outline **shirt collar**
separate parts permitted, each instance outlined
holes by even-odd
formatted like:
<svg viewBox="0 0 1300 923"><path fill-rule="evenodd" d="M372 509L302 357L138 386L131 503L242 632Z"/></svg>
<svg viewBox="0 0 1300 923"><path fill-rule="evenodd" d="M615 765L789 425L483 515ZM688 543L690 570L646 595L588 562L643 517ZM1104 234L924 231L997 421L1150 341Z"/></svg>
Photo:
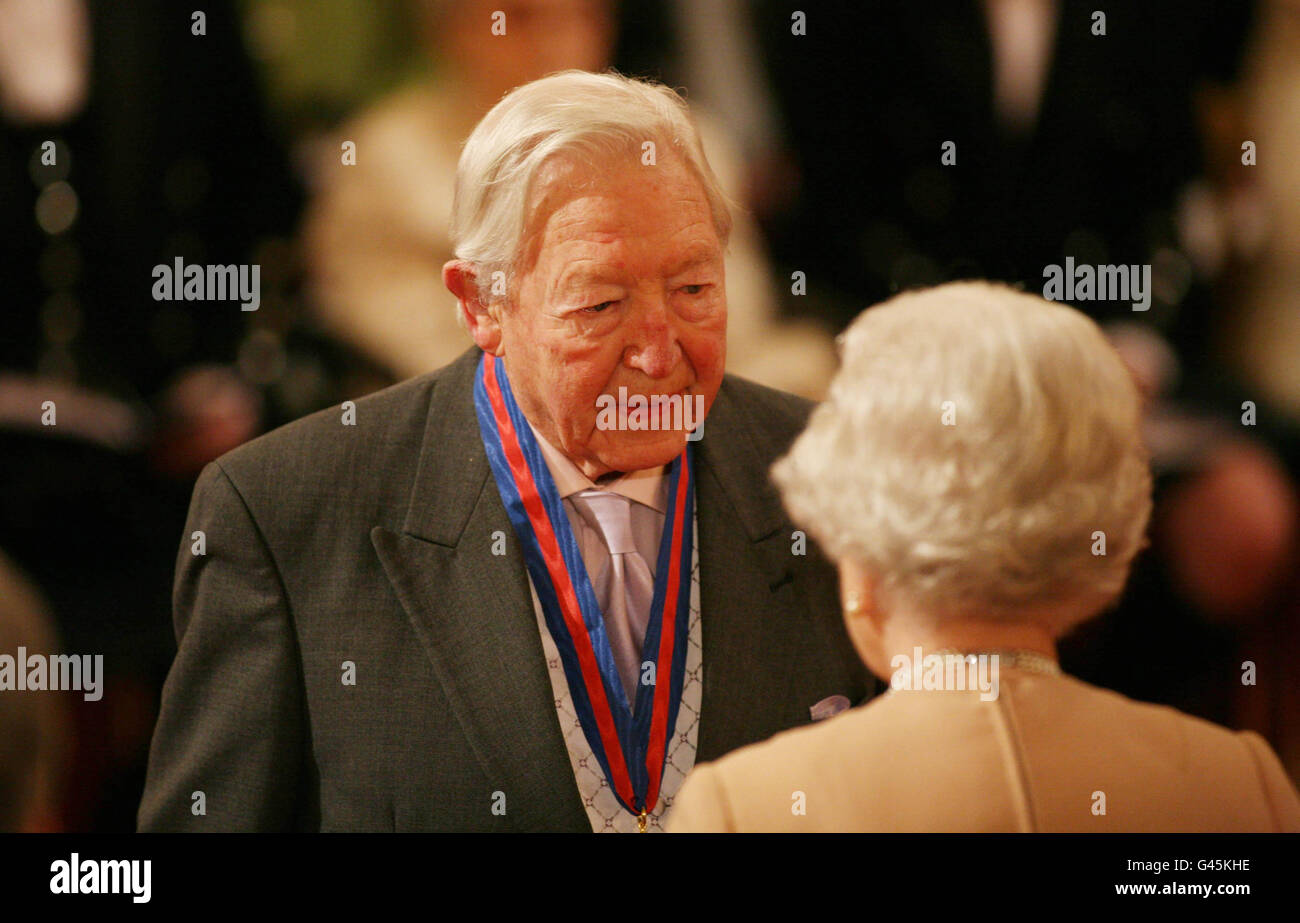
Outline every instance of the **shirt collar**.
<svg viewBox="0 0 1300 923"><path fill-rule="evenodd" d="M666 496L667 480L664 475L665 466L626 473L612 482L598 485L579 470L576 465L538 433L530 422L530 426L561 498L566 498L583 490L594 489L617 493L666 515Z"/></svg>

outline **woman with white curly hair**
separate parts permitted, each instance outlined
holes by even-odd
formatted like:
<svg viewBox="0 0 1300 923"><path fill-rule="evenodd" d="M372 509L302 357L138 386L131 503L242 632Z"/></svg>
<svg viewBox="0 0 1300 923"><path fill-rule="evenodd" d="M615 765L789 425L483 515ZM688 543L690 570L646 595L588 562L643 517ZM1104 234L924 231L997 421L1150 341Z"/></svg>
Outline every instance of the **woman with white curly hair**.
<svg viewBox="0 0 1300 923"><path fill-rule="evenodd" d="M773 475L793 516L838 563L846 625L862 660L891 687L887 694L817 725L787 732L695 769L677 798L669 826L674 831L1300 831L1300 800L1268 743L1252 732L1235 733L1168 708L1140 703L1061 674L1054 641L1118 597L1144 536L1151 508L1151 478L1139 431L1140 398L1126 366L1093 322L1074 309L1001 286L969 281L903 294L862 314L842 337L842 366L829 395Z"/></svg>

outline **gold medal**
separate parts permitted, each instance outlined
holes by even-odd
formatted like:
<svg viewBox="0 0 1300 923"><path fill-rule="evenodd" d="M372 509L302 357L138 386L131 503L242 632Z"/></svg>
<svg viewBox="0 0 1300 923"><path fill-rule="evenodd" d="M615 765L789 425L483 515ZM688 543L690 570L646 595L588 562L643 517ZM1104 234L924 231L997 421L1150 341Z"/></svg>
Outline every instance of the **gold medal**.
<svg viewBox="0 0 1300 923"><path fill-rule="evenodd" d="M637 817L638 825L638 833L646 833L648 819L646 811L643 810Z"/></svg>

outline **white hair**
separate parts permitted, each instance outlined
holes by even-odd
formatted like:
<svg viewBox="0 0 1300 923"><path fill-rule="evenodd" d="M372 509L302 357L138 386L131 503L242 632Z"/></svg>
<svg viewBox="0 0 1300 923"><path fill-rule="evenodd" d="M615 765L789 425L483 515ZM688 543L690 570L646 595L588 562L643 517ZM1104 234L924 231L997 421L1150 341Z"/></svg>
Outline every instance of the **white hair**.
<svg viewBox="0 0 1300 923"><path fill-rule="evenodd" d="M1128 370L1094 322L1075 309L999 285L968 281L900 295L863 313L841 337L842 363L826 402L814 411L806 430L771 471L791 513L835 558L855 560L871 575L881 608L934 624L951 619L1039 620L1056 636L1100 610L1119 594L1144 537L1151 507L1151 474L1140 435L1140 398Z"/></svg>
<svg viewBox="0 0 1300 923"><path fill-rule="evenodd" d="M467 139L458 163L450 234L456 256L477 266L481 297L488 301L492 272L513 270L530 227L528 211L541 168L559 156L598 175L620 159L640 164L645 142L654 142L657 162L668 151L675 153L702 184L719 238L725 246L732 224L729 203L709 165L684 99L666 86L613 73L597 74L569 69L514 88L484 116Z"/></svg>

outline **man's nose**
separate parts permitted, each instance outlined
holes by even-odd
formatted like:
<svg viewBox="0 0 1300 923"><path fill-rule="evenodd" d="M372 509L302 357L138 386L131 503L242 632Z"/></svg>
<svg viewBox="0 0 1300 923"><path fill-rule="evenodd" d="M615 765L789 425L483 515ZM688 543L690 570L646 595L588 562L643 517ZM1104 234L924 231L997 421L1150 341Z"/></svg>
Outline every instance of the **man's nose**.
<svg viewBox="0 0 1300 923"><path fill-rule="evenodd" d="M652 379L667 378L680 362L683 354L667 305L660 299L654 303L646 305L639 313L633 333L633 342L625 352L624 363L630 367L638 370Z"/></svg>

